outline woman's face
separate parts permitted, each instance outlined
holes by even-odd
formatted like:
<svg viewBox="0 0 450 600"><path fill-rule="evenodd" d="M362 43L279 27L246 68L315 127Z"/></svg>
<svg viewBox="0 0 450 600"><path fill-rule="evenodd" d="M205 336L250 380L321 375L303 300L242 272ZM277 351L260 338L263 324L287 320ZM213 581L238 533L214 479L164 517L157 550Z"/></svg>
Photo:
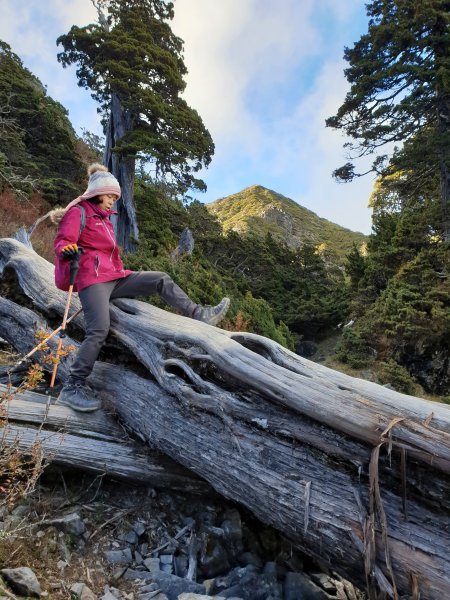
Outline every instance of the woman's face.
<svg viewBox="0 0 450 600"><path fill-rule="evenodd" d="M105 195L100 195L98 196L99 200L99 202L98 206L102 209L107 211L110 210L118 198L115 194L103 194Z"/></svg>

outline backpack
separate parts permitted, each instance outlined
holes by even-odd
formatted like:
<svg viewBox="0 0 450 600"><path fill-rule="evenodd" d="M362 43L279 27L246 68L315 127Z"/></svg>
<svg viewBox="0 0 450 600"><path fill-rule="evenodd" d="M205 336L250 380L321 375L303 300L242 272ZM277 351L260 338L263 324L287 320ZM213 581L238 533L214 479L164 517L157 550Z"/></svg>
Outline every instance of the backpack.
<svg viewBox="0 0 450 600"><path fill-rule="evenodd" d="M70 261L57 255L55 265L55 284L57 288L64 291L68 291L70 286ZM75 205L80 209L80 226L79 237L86 226L86 212L84 207L79 205Z"/></svg>

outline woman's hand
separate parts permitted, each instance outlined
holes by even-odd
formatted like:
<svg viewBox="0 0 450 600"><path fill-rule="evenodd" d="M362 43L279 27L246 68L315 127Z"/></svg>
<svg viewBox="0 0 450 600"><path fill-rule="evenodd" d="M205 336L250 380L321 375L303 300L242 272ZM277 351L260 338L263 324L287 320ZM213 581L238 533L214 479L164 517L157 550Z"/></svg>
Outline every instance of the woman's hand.
<svg viewBox="0 0 450 600"><path fill-rule="evenodd" d="M61 255L62 254L64 258L71 259L81 253L81 248L79 248L77 244L70 244L65 246L64 246L61 251Z"/></svg>

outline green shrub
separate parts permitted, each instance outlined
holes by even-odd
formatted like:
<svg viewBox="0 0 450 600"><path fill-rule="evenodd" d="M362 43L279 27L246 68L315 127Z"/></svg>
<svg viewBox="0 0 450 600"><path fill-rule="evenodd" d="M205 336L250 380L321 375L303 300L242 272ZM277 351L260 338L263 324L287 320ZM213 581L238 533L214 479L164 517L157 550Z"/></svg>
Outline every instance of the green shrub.
<svg viewBox="0 0 450 600"><path fill-rule="evenodd" d="M351 328L346 328L343 332L342 337L336 348L336 355L337 359L353 368L358 369L366 367L373 362L374 355L374 351L368 344L362 333Z"/></svg>
<svg viewBox="0 0 450 600"><path fill-rule="evenodd" d="M395 390L406 394L413 395L417 392L417 386L414 380L411 376L406 368L400 365L393 359L388 360L379 363L378 375L378 379L381 384L390 384Z"/></svg>

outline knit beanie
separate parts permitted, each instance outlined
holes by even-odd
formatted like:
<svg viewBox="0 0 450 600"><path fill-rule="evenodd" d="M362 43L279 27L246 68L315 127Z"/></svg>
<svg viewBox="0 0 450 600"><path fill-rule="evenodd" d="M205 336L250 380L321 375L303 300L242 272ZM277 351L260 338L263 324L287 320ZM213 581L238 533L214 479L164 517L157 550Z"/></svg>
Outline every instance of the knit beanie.
<svg viewBox="0 0 450 600"><path fill-rule="evenodd" d="M82 201L99 195L114 194L119 198L121 195L121 188L116 178L109 172L107 168L99 163L94 163L89 166L87 171L89 178L88 186L85 193L71 201L65 208L57 208L50 211L46 214L54 224L58 225L68 210Z"/></svg>
<svg viewBox="0 0 450 600"><path fill-rule="evenodd" d="M91 164L88 169L89 180L87 190L82 195L82 199L88 199L99 195L114 194L120 197L121 193L121 189L119 183L115 177L110 173L106 167L98 163Z"/></svg>

